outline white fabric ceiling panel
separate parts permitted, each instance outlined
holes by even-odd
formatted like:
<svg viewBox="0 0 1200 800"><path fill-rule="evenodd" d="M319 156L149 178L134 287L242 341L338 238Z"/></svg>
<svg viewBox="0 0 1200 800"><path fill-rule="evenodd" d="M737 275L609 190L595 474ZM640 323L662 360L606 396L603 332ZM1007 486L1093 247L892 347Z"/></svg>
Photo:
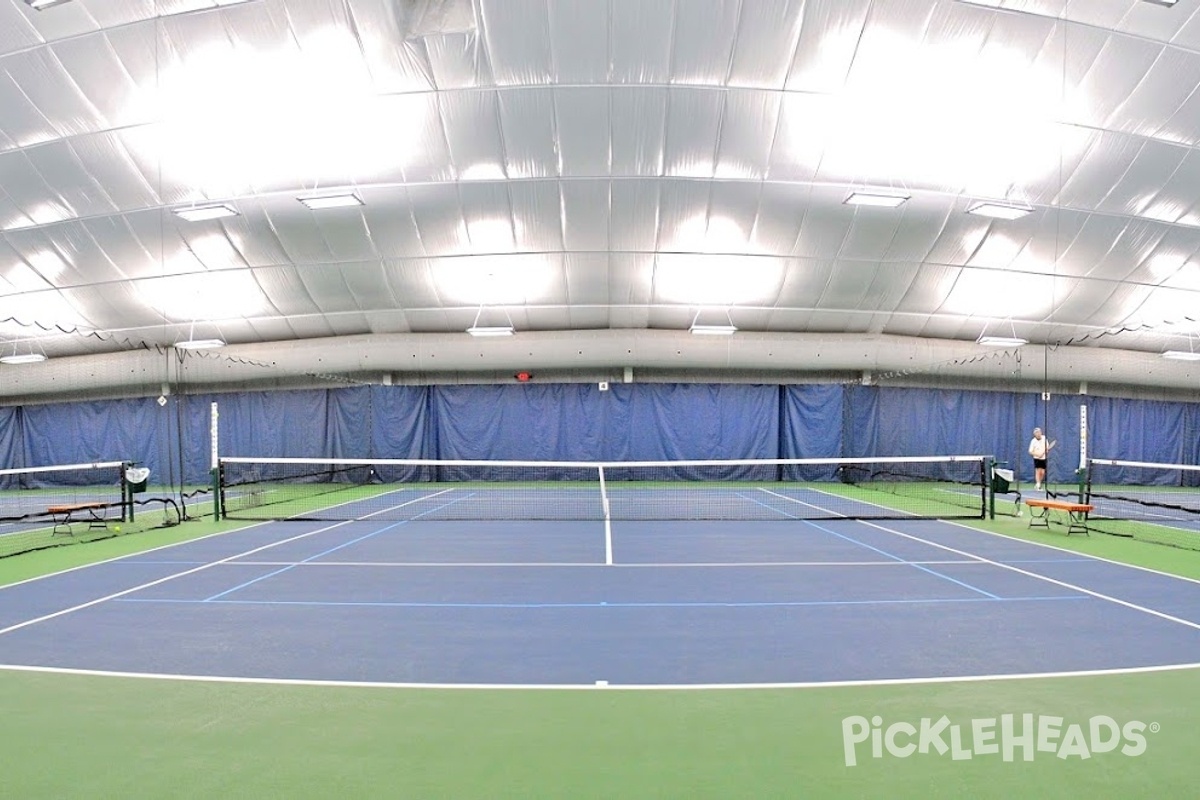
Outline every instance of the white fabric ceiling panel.
<svg viewBox="0 0 1200 800"><path fill-rule="evenodd" d="M1189 8L1185 5L1181 8L1172 9L1187 16L1181 21L1177 20L1177 27L1174 35L1170 37L1170 41L1179 47L1194 50L1200 50L1200 6Z"/></svg>
<svg viewBox="0 0 1200 800"><path fill-rule="evenodd" d="M823 93L835 93L843 87L852 64L872 0L809 0L804 5L800 35L786 85L789 91Z"/></svg>
<svg viewBox="0 0 1200 800"><path fill-rule="evenodd" d="M660 195L669 184L651 181L629 180L625 181L614 181L611 186L609 215L610 247L614 253L629 252L654 252L658 244L660 205Z"/></svg>
<svg viewBox="0 0 1200 800"><path fill-rule="evenodd" d="M333 261L338 262L377 259L382 256L372 238L364 216L358 208L330 209L317 212L311 211L297 203L298 210L295 214L302 219L307 218L307 222L318 230L326 242Z"/></svg>
<svg viewBox="0 0 1200 800"><path fill-rule="evenodd" d="M117 209L105 189L87 169L74 148L65 140L26 150L30 166L48 186L53 187L54 194L40 199L40 202L51 204L66 210L70 218L111 213Z"/></svg>
<svg viewBox="0 0 1200 800"><path fill-rule="evenodd" d="M1122 122L1119 111L1124 101L1142 81L1162 52L1162 45L1142 40L1110 35L1107 41L1078 87L1080 99L1085 100L1087 110L1077 121L1081 123L1106 127L1120 127Z"/></svg>
<svg viewBox="0 0 1200 800"><path fill-rule="evenodd" d="M409 193L413 217L426 254L433 256L448 254L460 254L469 252L470 245L457 188L453 185L429 185L425 186L409 186Z"/></svg>
<svg viewBox="0 0 1200 800"><path fill-rule="evenodd" d="M556 121L561 169L564 177L577 176L596 177L610 174L610 135L609 90L601 88L560 88L555 91Z"/></svg>
<svg viewBox="0 0 1200 800"><path fill-rule="evenodd" d="M784 273L775 303L779 307L790 307L806 309L813 308L823 293L831 278L834 263L832 259L788 259L789 268Z"/></svg>
<svg viewBox="0 0 1200 800"><path fill-rule="evenodd" d="M790 255L799 236L804 216L809 189L802 185L783 183L763 183L761 187L760 203L751 245L755 250L776 255Z"/></svg>
<svg viewBox="0 0 1200 800"><path fill-rule="evenodd" d="M484 179L491 180L505 177L505 159L501 134L497 93L493 91L459 92L452 95L443 95L439 104L453 165L459 177L472 180Z"/></svg>
<svg viewBox="0 0 1200 800"><path fill-rule="evenodd" d="M138 71L150 60L144 57L127 61L123 58L122 49L140 50L142 54L153 51L153 30L147 26L139 25L121 29L112 36L99 34L57 43L50 50L89 105L96 113L96 120L91 129L122 127L147 121L149 110L142 86L153 85L153 72Z"/></svg>
<svg viewBox="0 0 1200 800"><path fill-rule="evenodd" d="M855 209L849 205L815 205L805 213L800 234L797 238L793 254L801 257L831 259L838 257L842 251L854 219Z"/></svg>
<svg viewBox="0 0 1200 800"><path fill-rule="evenodd" d="M1092 146L1070 175L1066 177L1059 199L1060 204L1069 207L1087 209L1099 209L1103 199L1111 189L1115 177L1125 174L1139 154L1143 144L1143 140L1114 133L1106 133L1093 142Z"/></svg>
<svg viewBox="0 0 1200 800"><path fill-rule="evenodd" d="M740 11L743 4L742 0L707 0L703 2L675 3L675 17L671 42L671 82L683 84L723 86L727 84Z"/></svg>
<svg viewBox="0 0 1200 800"><path fill-rule="evenodd" d="M389 309L404 306L399 297L395 292L382 265L379 261L363 261L339 265L339 270L344 277L347 289L354 300L356 308L364 311Z"/></svg>
<svg viewBox="0 0 1200 800"><path fill-rule="evenodd" d="M556 82L563 85L580 84L598 84L607 81L609 70L610 2L562 3L549 3L548 13L552 64L554 69Z"/></svg>
<svg viewBox="0 0 1200 800"><path fill-rule="evenodd" d="M777 129L773 138L768 171L768 178L775 181L792 181L801 182L813 180L821 166L827 143L835 134L836 98L788 92L781 97Z"/></svg>
<svg viewBox="0 0 1200 800"><path fill-rule="evenodd" d="M910 312L920 314L926 314L938 309L950 293L963 270L959 267L926 263L919 270L896 306L896 312Z"/></svg>
<svg viewBox="0 0 1200 800"><path fill-rule="evenodd" d="M51 122L43 115L33 99L27 93L6 71L0 71L0 109L3 109L0 126L6 139L10 140L9 149L14 145L21 147L53 140L60 135ZM25 57L24 53L6 58L4 62Z"/></svg>
<svg viewBox="0 0 1200 800"><path fill-rule="evenodd" d="M90 183L96 187L96 196L89 198L89 204L98 210L113 211L133 211L155 206L160 200L158 189L149 183L122 139L109 133L103 133L77 137L71 140L69 146L72 155L77 161ZM82 203L78 212L84 214L89 213Z"/></svg>
<svg viewBox="0 0 1200 800"><path fill-rule="evenodd" d="M658 87L623 87L612 90L609 95L611 122L611 175L659 176L664 174L666 125L669 94L667 89Z"/></svg>
<svg viewBox="0 0 1200 800"><path fill-rule="evenodd" d="M34 46L43 41L31 22L33 11L22 3L0 4L0 56Z"/></svg>
<svg viewBox="0 0 1200 800"><path fill-rule="evenodd" d="M616 84L628 83L653 85L667 83L671 78L670 66L671 43L673 35L675 0L638 0L635 4L624 0L610 0L610 45L611 81Z"/></svg>
<svg viewBox="0 0 1200 800"><path fill-rule="evenodd" d="M1058 273L1105 278L1115 277L1104 273L1106 260L1126 231L1126 219L1106 214L1089 214L1083 226L1068 244L1065 239L1057 243L1059 256L1055 269ZM1136 239L1130 239L1126 247L1136 247ZM1120 262L1120 257L1107 263Z"/></svg>
<svg viewBox="0 0 1200 800"><path fill-rule="evenodd" d="M556 145L554 93L550 89L540 90L523 89L500 92L498 99L505 160L504 171L509 179L543 178L557 175L559 171L558 154Z"/></svg>
<svg viewBox="0 0 1200 800"><path fill-rule="evenodd" d="M714 171L715 178L760 179L767 175L771 150L778 125L781 96L779 92L767 91L735 90L728 93L722 117Z"/></svg>
<svg viewBox="0 0 1200 800"><path fill-rule="evenodd" d="M651 302L655 269L654 256L642 254L614 252L609 259L609 270L610 278L608 303L614 307L614 313L620 308L630 307L639 310Z"/></svg>
<svg viewBox="0 0 1200 800"><path fill-rule="evenodd" d="M264 218L270 219L270 230L285 255L286 261L298 264L327 264L335 260L330 245L318 227L312 224L312 218L290 209L283 213L271 213L264 209ZM188 229L210 232L224 229L225 225L218 221L188 225ZM242 203L243 220L249 212L249 208ZM298 204L300 211L306 211L302 205Z"/></svg>
<svg viewBox="0 0 1200 800"><path fill-rule="evenodd" d="M486 48L480 46L478 38L473 34L464 33L445 36L428 37L422 40L425 49L434 86L441 90L461 89L494 85Z"/></svg>
<svg viewBox="0 0 1200 800"><path fill-rule="evenodd" d="M54 191L38 173L24 150L0 155L0 185L20 211L21 217L8 224L8 228L31 223L46 224L70 218L72 211L54 200Z"/></svg>
<svg viewBox="0 0 1200 800"><path fill-rule="evenodd" d="M1172 48L1164 48L1149 70L1113 115L1111 127L1140 136L1157 136L1165 133L1170 139L1170 121L1200 84L1200 54L1187 52Z"/></svg>
<svg viewBox="0 0 1200 800"><path fill-rule="evenodd" d="M729 86L768 89L780 89L785 85L788 69L793 60L803 23L804 0L758 0L758 2L742 3L728 82Z"/></svg>
<svg viewBox="0 0 1200 800"><path fill-rule="evenodd" d="M1200 151L1189 150L1176 172L1163 184L1157 195L1142 211L1145 216L1166 222L1176 222L1184 225L1195 226L1200 225L1200 200L1195 191L1195 187L1200 184Z"/></svg>
<svg viewBox="0 0 1200 800"><path fill-rule="evenodd" d="M850 262L861 261L876 263L885 258L891 243L904 221L904 214L885 213L888 210L869 207L855 207L848 230L837 257Z"/></svg>
<svg viewBox="0 0 1200 800"><path fill-rule="evenodd" d="M386 258L422 256L425 252L412 212L409 191L404 187L389 187L374 189L361 189L359 193L365 204L360 210L368 232L379 255Z"/></svg>
<svg viewBox="0 0 1200 800"><path fill-rule="evenodd" d="M459 194L471 252L476 254L509 253L516 249L515 229L518 224L514 218L508 183L488 180L487 182L460 183Z"/></svg>
<svg viewBox="0 0 1200 800"><path fill-rule="evenodd" d="M877 309L880 296L878 289L871 291L880 273L880 266L876 263L839 259L834 265L817 305L821 307L839 309Z"/></svg>
<svg viewBox="0 0 1200 800"><path fill-rule="evenodd" d="M563 232L559 184L554 181L531 181L512 184L506 187L511 205L516 250L523 252L560 252L564 250Z"/></svg>
<svg viewBox="0 0 1200 800"><path fill-rule="evenodd" d="M480 0L481 33L490 58L494 80L497 85L529 86L550 83L554 73L551 61L551 42L546 0Z"/></svg>
<svg viewBox="0 0 1200 800"><path fill-rule="evenodd" d="M314 268L307 268L299 271L299 276L308 296L316 306L318 311L323 314L336 315L346 312L356 312L362 310L350 289L346 271Z"/></svg>
<svg viewBox="0 0 1200 800"><path fill-rule="evenodd" d="M403 41L398 25L395 4L387 0L348 0L347 6L362 49L362 53L374 90L381 94L410 91L425 91L433 88L433 78L426 59L424 47L417 42Z"/></svg>
<svg viewBox="0 0 1200 800"><path fill-rule="evenodd" d="M605 253L575 253L562 256L562 264L565 298L569 305L586 307L595 306L601 309L609 303L609 255Z"/></svg>
<svg viewBox="0 0 1200 800"><path fill-rule="evenodd" d="M569 251L584 251L604 252L610 249L609 229L610 225L610 191L612 183L606 180L572 180L559 183L560 201L560 213L563 245Z"/></svg>
<svg viewBox="0 0 1200 800"><path fill-rule="evenodd" d="M714 177L717 143L725 107L726 91L701 88L679 88L671 90L668 102L664 154L664 174L669 176L707 178Z"/></svg>
<svg viewBox="0 0 1200 800"><path fill-rule="evenodd" d="M753 237L761 203L762 185L754 182L730 182L715 182L708 187L709 192L707 214L707 235L702 247L705 252L724 252L758 254L753 245Z"/></svg>
<svg viewBox="0 0 1200 800"><path fill-rule="evenodd" d="M676 180L663 184L657 216L659 225L654 248L660 251L698 253L717 251L726 251L729 241L741 233L735 221L714 222L709 212L710 192L708 183L699 181Z"/></svg>
<svg viewBox="0 0 1200 800"><path fill-rule="evenodd" d="M1112 187L1098 206L1099 210L1138 217L1161 194L1162 188L1179 168L1189 151L1182 146L1146 140L1125 174L1114 180Z"/></svg>
<svg viewBox="0 0 1200 800"><path fill-rule="evenodd" d="M882 259L890 262L905 261L919 262L927 258L953 210L953 204L946 198L935 196L914 197L905 203L901 210L903 224L898 226L888 244Z"/></svg>
<svg viewBox="0 0 1200 800"><path fill-rule="evenodd" d="M1163 125L1158 132L1158 137L1194 147L1200 144L1200 93L1192 92L1179 106L1172 115Z"/></svg>
<svg viewBox="0 0 1200 800"><path fill-rule="evenodd" d="M389 310L385 311L369 312L363 315L367 325L368 332L372 334L400 334L412 332L405 312L398 310ZM371 365L364 362L363 367L368 367Z"/></svg>
<svg viewBox="0 0 1200 800"><path fill-rule="evenodd" d="M1086 246L1078 247L1076 243L1095 238L1104 241L1104 234L1096 235L1093 224L1087 225L1067 252L1063 260L1065 267L1062 272L1069 274L1083 275L1094 279L1121 280L1131 277L1156 253L1160 252L1166 227L1156 223L1145 221L1138 221L1124 226L1115 238L1106 252L1099 256L1087 253ZM1102 218L1097 215L1093 215L1089 222Z"/></svg>
<svg viewBox="0 0 1200 800"><path fill-rule="evenodd" d="M77 223L96 244L100 252L95 258L102 258L113 265L124 279L161 273L161 232L157 228L159 212L143 212L138 215L101 217ZM132 225L138 219L145 221L155 220L155 229L143 230L144 239ZM89 257L88 263L94 263Z"/></svg>

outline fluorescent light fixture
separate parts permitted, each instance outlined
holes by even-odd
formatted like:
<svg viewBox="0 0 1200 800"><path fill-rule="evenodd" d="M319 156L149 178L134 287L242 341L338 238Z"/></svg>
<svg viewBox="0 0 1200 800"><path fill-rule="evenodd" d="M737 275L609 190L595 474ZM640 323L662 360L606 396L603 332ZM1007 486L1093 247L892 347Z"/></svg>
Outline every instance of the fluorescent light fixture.
<svg viewBox="0 0 1200 800"><path fill-rule="evenodd" d="M28 353L24 354L13 354L0 357L0 363L7 364L24 364L37 363L46 361L46 356L40 353Z"/></svg>
<svg viewBox="0 0 1200 800"><path fill-rule="evenodd" d="M1177 4L1178 0L1142 0L1145 2L1152 4L1168 7L1172 7Z"/></svg>
<svg viewBox="0 0 1200 800"><path fill-rule="evenodd" d="M221 203L176 209L173 213L177 216L189 222L195 222L206 221L234 216L238 216L239 212L228 204Z"/></svg>
<svg viewBox="0 0 1200 800"><path fill-rule="evenodd" d="M320 210L361 206L365 204L356 194L350 193L298 198L300 202L312 210Z"/></svg>
<svg viewBox="0 0 1200 800"><path fill-rule="evenodd" d="M1028 340L1023 338L1015 337L989 336L981 336L977 341L978 344L985 346L1008 347L1019 347L1028 344Z"/></svg>
<svg viewBox="0 0 1200 800"><path fill-rule="evenodd" d="M1021 204L1010 204L987 202L981 202L968 209L968 213L975 215L1006 220L1013 220L1018 219L1032 212L1032 207Z"/></svg>
<svg viewBox="0 0 1200 800"><path fill-rule="evenodd" d="M179 342L174 345L176 349L189 351L215 349L226 346L226 342L220 339L213 339L193 339Z"/></svg>
<svg viewBox="0 0 1200 800"><path fill-rule="evenodd" d="M1200 361L1200 352L1172 350L1162 352L1161 357L1166 359L1188 361Z"/></svg>
<svg viewBox="0 0 1200 800"><path fill-rule="evenodd" d="M697 324L693 323L690 328L691 333L697 335L732 335L738 330L737 327L731 324L724 325L716 324Z"/></svg>
<svg viewBox="0 0 1200 800"><path fill-rule="evenodd" d="M514 334L514 327L510 325L505 326L472 326L465 331L472 336L479 337L492 337L509 336Z"/></svg>
<svg viewBox="0 0 1200 800"><path fill-rule="evenodd" d="M25 0L26 4L30 6L32 9L40 11L54 6L63 4L71 0Z"/></svg>
<svg viewBox="0 0 1200 800"><path fill-rule="evenodd" d="M900 194L892 194L873 192L852 192L843 202L848 205L856 205L876 207L894 208L901 205L910 199L910 195Z"/></svg>

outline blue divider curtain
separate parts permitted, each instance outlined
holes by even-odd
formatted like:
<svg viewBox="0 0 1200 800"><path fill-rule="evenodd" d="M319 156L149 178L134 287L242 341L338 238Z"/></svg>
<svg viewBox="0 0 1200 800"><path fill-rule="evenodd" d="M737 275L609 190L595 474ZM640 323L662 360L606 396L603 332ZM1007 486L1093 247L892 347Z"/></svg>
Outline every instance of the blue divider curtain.
<svg viewBox="0 0 1200 800"><path fill-rule="evenodd" d="M1090 456L1147 461L1200 463L1200 404L1059 394L1046 400L1034 393L914 389L836 384L789 385L616 383L602 393L595 384L384 386L172 396L162 406L149 397L0 408L0 457L8 467L130 459L150 468L155 482L206 485L210 458L209 431L211 402L219 402L222 455L259 456L619 461L656 460L990 454L1012 465L1024 482L1032 479L1032 463L1026 451L1034 427L1042 427L1057 444L1051 459L1051 481L1071 484L1079 463L1079 407L1088 406ZM811 469L798 471L797 477L832 477Z"/></svg>

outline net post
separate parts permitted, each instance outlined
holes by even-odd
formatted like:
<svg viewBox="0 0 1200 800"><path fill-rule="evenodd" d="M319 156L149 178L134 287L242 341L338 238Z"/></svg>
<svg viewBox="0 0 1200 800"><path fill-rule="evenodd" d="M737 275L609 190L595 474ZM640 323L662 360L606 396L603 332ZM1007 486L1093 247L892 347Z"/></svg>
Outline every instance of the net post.
<svg viewBox="0 0 1200 800"><path fill-rule="evenodd" d="M132 486L127 477L127 472L132 466L133 462L122 462L120 469L120 481L122 489L122 500L121 521L132 523L134 520L134 503Z"/></svg>
<svg viewBox="0 0 1200 800"><path fill-rule="evenodd" d="M210 453L211 457L210 476L210 484L213 496L213 507L214 521L221 520L222 506L220 491L221 484L220 477L219 448L219 410L218 403L214 401L210 407Z"/></svg>
<svg viewBox="0 0 1200 800"><path fill-rule="evenodd" d="M984 477L984 490L986 494L986 506L989 519L995 520L995 497L996 493L995 478L995 471L998 463L994 456L990 456L985 459L985 468L988 472Z"/></svg>

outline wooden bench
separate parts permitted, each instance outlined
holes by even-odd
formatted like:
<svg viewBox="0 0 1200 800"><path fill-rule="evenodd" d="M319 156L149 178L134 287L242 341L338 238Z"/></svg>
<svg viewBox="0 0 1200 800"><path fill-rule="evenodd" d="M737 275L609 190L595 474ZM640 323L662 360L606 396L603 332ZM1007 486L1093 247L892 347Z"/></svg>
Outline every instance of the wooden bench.
<svg viewBox="0 0 1200 800"><path fill-rule="evenodd" d="M1068 520L1067 536L1074 532L1082 532L1090 536L1087 525L1087 517L1094 507L1090 504L1050 499L1041 499L1029 498L1024 501L1030 509L1029 527L1044 527L1049 528L1050 518L1049 514L1052 510L1066 512Z"/></svg>
<svg viewBox="0 0 1200 800"><path fill-rule="evenodd" d="M88 528L107 528L107 520L105 512L108 504L101 501L87 501L81 502L50 505L47 509L47 513L51 515L54 522L52 536L61 533L72 534L71 525L74 515L83 511L88 511Z"/></svg>

